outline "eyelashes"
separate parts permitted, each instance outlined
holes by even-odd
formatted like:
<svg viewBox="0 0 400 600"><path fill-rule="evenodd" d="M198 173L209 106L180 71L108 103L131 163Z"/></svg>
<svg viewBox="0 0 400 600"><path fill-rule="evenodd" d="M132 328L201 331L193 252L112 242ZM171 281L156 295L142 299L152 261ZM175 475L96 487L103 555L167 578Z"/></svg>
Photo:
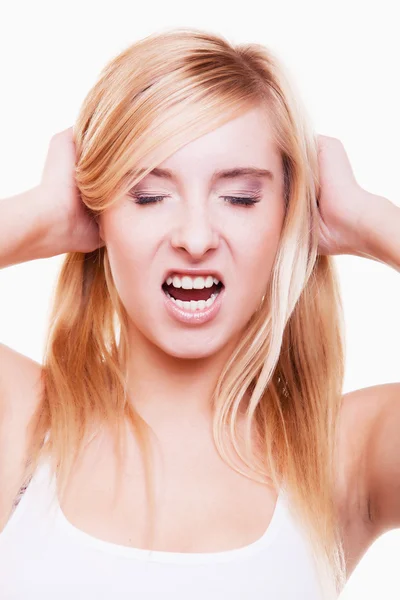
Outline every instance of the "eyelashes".
<svg viewBox="0 0 400 600"><path fill-rule="evenodd" d="M251 207L257 203L261 201L261 194L256 194L251 196L221 196L224 200L231 204L236 205L247 207ZM133 192L128 194L134 199L135 203L140 205L151 204L155 204L161 202L165 198L169 197L168 195L148 196Z"/></svg>
<svg viewBox="0 0 400 600"><path fill-rule="evenodd" d="M223 197L224 199L235 205L251 206L255 204L260 201L261 198L256 196L248 197L225 196L223 196Z"/></svg>

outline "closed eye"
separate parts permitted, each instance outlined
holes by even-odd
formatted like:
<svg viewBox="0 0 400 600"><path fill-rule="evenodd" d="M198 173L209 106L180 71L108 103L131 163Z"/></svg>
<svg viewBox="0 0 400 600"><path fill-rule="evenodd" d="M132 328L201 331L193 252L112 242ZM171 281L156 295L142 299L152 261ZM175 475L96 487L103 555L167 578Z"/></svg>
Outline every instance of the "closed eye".
<svg viewBox="0 0 400 600"><path fill-rule="evenodd" d="M232 204L236 204L250 206L255 204L260 201L260 197L259 196L251 197L241 197L229 196L225 196L222 198L229 200Z"/></svg>
<svg viewBox="0 0 400 600"><path fill-rule="evenodd" d="M223 199L234 205L247 206L251 206L255 204L260 201L261 197L258 195L248 197L222 196ZM140 205L149 204L154 204L160 202L164 198L170 197L168 196L147 196L134 193L130 194L135 199L135 203Z"/></svg>

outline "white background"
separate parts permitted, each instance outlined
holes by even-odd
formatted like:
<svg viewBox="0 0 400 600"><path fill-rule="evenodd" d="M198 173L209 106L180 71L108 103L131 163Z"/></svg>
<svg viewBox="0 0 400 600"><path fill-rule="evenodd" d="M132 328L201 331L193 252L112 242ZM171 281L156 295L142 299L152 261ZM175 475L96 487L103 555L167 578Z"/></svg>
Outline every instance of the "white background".
<svg viewBox="0 0 400 600"><path fill-rule="evenodd" d="M10 196L39 184L49 141L53 134L73 124L82 101L104 64L126 46L154 31L176 26L192 26L221 34L233 43L256 42L268 46L281 58L306 106L317 132L343 140L359 184L369 191L386 197L400 206L398 175L399 171L400 103L399 81L400 41L396 12L400 8L396 0L381 0L373 3L359 0L327 2L322 0L221 2L216 1L186 2L90 2L20 2L15 0L2 5L0 17L0 50L1 72L0 107L0 197ZM336 257L342 286L347 332L347 348L345 392L376 384L400 380L400 276L395 270L381 263L352 256ZM0 272L0 341L40 362L51 293L63 256L13 266ZM400 597L399 559L400 555L400 529L382 535L364 556L340 599L376 598L388 600Z"/></svg>

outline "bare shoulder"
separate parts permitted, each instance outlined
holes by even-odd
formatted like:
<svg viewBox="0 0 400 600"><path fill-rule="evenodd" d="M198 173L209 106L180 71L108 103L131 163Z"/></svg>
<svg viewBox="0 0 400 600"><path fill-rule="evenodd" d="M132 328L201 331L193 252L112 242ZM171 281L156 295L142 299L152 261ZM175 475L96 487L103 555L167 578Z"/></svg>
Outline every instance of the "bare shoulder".
<svg viewBox="0 0 400 600"><path fill-rule="evenodd" d="M3 344L0 343L0 424L7 415L11 417L13 415L16 419L19 414L23 420L35 409L40 397L42 386L41 379L42 365L36 361Z"/></svg>
<svg viewBox="0 0 400 600"><path fill-rule="evenodd" d="M377 505L374 490L373 464L379 459L376 444L384 411L388 404L387 398L390 396L388 384L368 387L343 394L338 433L338 503L340 511L345 551L348 558L349 575L366 551L382 532L377 523Z"/></svg>
<svg viewBox="0 0 400 600"><path fill-rule="evenodd" d="M27 452L27 428L31 417L35 411L41 398L42 388L42 366L37 362L3 344L0 344L0 492L0 532L4 525L19 487Z"/></svg>
<svg viewBox="0 0 400 600"><path fill-rule="evenodd" d="M21 439L32 415L37 407L42 395L42 365L34 360L3 344L0 344L0 447L3 455L11 456L10 449L8 445L11 439Z"/></svg>
<svg viewBox="0 0 400 600"><path fill-rule="evenodd" d="M372 426L366 450L368 466L367 475L373 513L374 533L378 536L392 529L400 528L400 382L394 382L366 388L364 392L369 401L376 406L376 417Z"/></svg>
<svg viewBox="0 0 400 600"><path fill-rule="evenodd" d="M0 447L2 451L2 455L11 456L11 449L8 445L12 439L21 441L31 416L35 411L42 396L42 365L34 360L3 344L0 344Z"/></svg>

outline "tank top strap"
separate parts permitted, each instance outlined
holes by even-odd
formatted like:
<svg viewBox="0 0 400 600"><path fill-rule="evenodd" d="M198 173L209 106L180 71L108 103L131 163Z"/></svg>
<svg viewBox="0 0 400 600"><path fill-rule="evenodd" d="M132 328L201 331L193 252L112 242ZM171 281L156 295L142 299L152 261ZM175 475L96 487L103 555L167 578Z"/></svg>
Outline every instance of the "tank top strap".
<svg viewBox="0 0 400 600"><path fill-rule="evenodd" d="M54 504L56 490L55 487L55 476L52 470L50 462L48 458L44 456L38 464L29 483L26 488L21 501L22 502L24 498L28 498L29 503L33 501L42 503L47 499L51 500Z"/></svg>
<svg viewBox="0 0 400 600"><path fill-rule="evenodd" d="M26 527L32 528L32 523L34 528L39 528L41 523L52 523L57 514L57 498L55 480L52 476L50 463L46 460L41 460L37 466L30 480L23 486L14 502L14 506L6 524L0 534L0 538L3 540L20 528L26 530Z"/></svg>

